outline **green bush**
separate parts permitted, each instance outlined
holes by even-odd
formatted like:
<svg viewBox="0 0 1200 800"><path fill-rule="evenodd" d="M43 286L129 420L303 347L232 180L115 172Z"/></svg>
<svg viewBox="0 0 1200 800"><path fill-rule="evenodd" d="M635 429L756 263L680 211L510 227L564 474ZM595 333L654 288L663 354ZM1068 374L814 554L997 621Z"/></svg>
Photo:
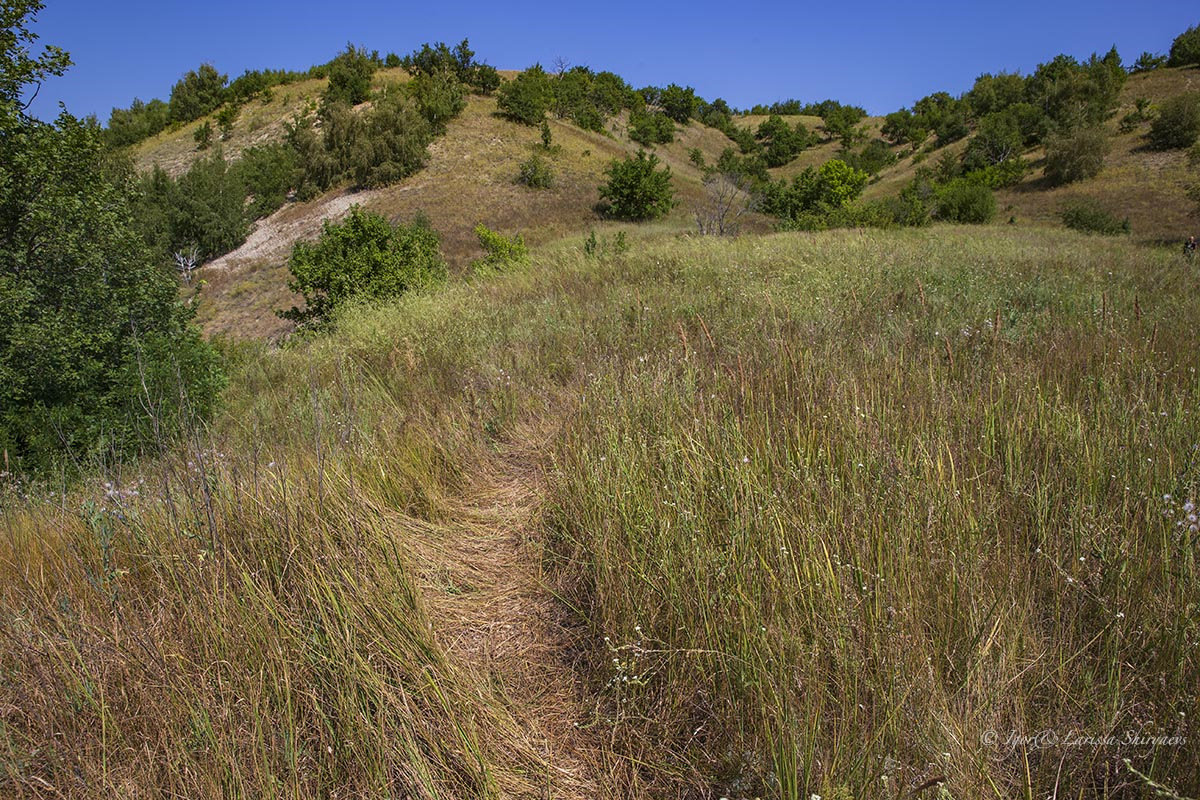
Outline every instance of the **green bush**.
<svg viewBox="0 0 1200 800"><path fill-rule="evenodd" d="M797 221L807 214L824 215L841 208L858 199L869 180L868 174L851 166L840 160L835 159L827 162L818 170L809 167L789 184L783 180L773 183L769 182L762 185L758 196L759 208L765 213L787 220Z"/></svg>
<svg viewBox="0 0 1200 800"><path fill-rule="evenodd" d="M161 100L155 99L146 104L136 98L129 109L112 108L105 136L106 142L110 147L117 148L129 146L150 137L164 130L169 124L169 106Z"/></svg>
<svg viewBox="0 0 1200 800"><path fill-rule="evenodd" d="M1172 67L1181 67L1200 63L1200 25L1191 27L1175 38L1171 46L1167 64Z"/></svg>
<svg viewBox="0 0 1200 800"><path fill-rule="evenodd" d="M531 126L538 125L544 118L553 101L553 91L549 77L539 63L521 72L515 79L499 87L497 102L498 109L502 114L515 121Z"/></svg>
<svg viewBox="0 0 1200 800"><path fill-rule="evenodd" d="M522 236L507 237L480 224L475 227L474 231L485 254L482 258L472 261L472 268L475 273L482 276L504 271L513 267L529 263L529 253Z"/></svg>
<svg viewBox="0 0 1200 800"><path fill-rule="evenodd" d="M533 189L544 189L553 186L553 172L549 162L536 153L521 163L516 181L517 183Z"/></svg>
<svg viewBox="0 0 1200 800"><path fill-rule="evenodd" d="M320 237L315 243L297 242L288 263L293 279L288 282L288 289L304 296L305 307L276 312L282 317L306 326L318 326L329 322L338 309L352 299L381 300L432 288L445 281L447 269L439 249L439 236L420 220L410 225L392 225L383 217L354 205L343 223L325 222Z"/></svg>
<svg viewBox="0 0 1200 800"><path fill-rule="evenodd" d="M298 158L295 150L285 144L278 143L247 148L233 166L250 201L246 208L246 216L251 219L258 219L267 216L282 206L286 201L288 193L296 186L300 177Z"/></svg>
<svg viewBox="0 0 1200 800"><path fill-rule="evenodd" d="M176 83L171 92L168 111L169 121L184 123L198 119L212 112L224 102L226 75L220 74L211 64L203 64L196 70L190 71Z"/></svg>
<svg viewBox="0 0 1200 800"><path fill-rule="evenodd" d="M629 135L632 140L644 146L652 146L656 144L665 144L673 141L675 133L675 123L665 114L661 112L652 112L641 109L636 109L630 112L629 121Z"/></svg>
<svg viewBox="0 0 1200 800"><path fill-rule="evenodd" d="M1119 219L1094 200L1081 199L1069 203L1062 209L1060 216L1065 226L1071 229L1089 233L1096 233L1110 236L1130 234L1130 223L1128 217Z"/></svg>
<svg viewBox="0 0 1200 800"><path fill-rule="evenodd" d="M996 212L996 201L992 190L987 186L973 183L964 178L959 178L936 188L936 203L935 218L943 221L970 224L983 224L992 220Z"/></svg>
<svg viewBox="0 0 1200 800"><path fill-rule="evenodd" d="M452 72L444 70L432 73L420 73L407 85L407 89L416 104L417 108L430 124L434 133L439 134L443 133L449 121L458 115L466 106L466 90L464 86Z"/></svg>
<svg viewBox="0 0 1200 800"><path fill-rule="evenodd" d="M240 174L225 161L220 151L199 160L176 181L158 167L141 179L141 192L137 202L136 222L144 237L164 262L172 253L196 247L201 261L207 260L233 250L244 242L250 228L245 211L246 189Z"/></svg>
<svg viewBox="0 0 1200 800"><path fill-rule="evenodd" d="M202 125L198 126L193 133L193 138L196 143L197 149L202 151L208 149L212 143L213 135L213 129L210 121L205 121Z"/></svg>
<svg viewBox="0 0 1200 800"><path fill-rule="evenodd" d="M1200 93L1193 92L1173 96L1161 104L1158 115L1154 118L1147 136L1149 144L1153 149L1162 150L1187 148L1200 138Z"/></svg>
<svg viewBox="0 0 1200 800"><path fill-rule="evenodd" d="M623 160L613 160L604 172L609 180L599 190L605 213L614 218L632 220L643 220L656 218L666 214L676 205L669 166L658 170L659 160L655 155L639 151L636 157L628 157Z"/></svg>
<svg viewBox="0 0 1200 800"><path fill-rule="evenodd" d="M328 65L328 78L329 82L324 94L325 101L329 103L336 102L346 103L352 106L366 101L370 95L371 81L378 64L365 50L348 43L345 50L337 55Z"/></svg>
<svg viewBox="0 0 1200 800"><path fill-rule="evenodd" d="M1044 174L1051 183L1059 185L1095 177L1102 170L1109 147L1109 136L1102 126L1079 127L1047 137Z"/></svg>

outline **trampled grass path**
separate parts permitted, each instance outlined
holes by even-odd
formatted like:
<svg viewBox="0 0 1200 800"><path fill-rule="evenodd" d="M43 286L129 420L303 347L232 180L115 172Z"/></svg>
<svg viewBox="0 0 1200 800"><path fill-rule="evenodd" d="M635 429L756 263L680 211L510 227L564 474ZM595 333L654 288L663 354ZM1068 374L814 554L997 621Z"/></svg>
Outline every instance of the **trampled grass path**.
<svg viewBox="0 0 1200 800"><path fill-rule="evenodd" d="M514 750L534 754L544 767L543 775L531 778L538 798L594 798L608 796L599 783L600 751L585 728L592 715L574 658L581 651L566 610L541 579L542 543L538 517L546 478L539 460L546 449L528 437L520 444L511 446L473 478L450 522L439 527L438 557L425 566L430 615L435 622L435 637L457 667L469 673L474 686L491 688L493 701L509 715L521 740L508 742Z"/></svg>

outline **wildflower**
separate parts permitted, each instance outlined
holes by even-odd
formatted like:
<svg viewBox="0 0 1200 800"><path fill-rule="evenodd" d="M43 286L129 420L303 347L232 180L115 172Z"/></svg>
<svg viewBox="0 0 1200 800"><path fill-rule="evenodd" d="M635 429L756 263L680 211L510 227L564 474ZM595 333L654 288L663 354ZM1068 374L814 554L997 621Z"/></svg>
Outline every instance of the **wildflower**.
<svg viewBox="0 0 1200 800"><path fill-rule="evenodd" d="M749 457L745 456L744 456L741 463L748 464L750 461Z"/></svg>

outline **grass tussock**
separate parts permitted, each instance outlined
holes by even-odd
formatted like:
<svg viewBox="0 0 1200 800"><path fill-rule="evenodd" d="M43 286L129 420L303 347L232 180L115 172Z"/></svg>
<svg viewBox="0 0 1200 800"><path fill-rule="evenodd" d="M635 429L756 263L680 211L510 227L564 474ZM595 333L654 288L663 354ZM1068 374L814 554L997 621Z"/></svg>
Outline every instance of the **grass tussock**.
<svg viewBox="0 0 1200 800"><path fill-rule="evenodd" d="M557 796L554 752L575 748L605 796L896 797L937 779L951 796L1139 797L1148 791L1134 769L1182 793L1197 792L1197 545L1184 508L1200 488L1195 360L1200 319L1188 268L1171 253L1066 233L937 228L902 232L793 234L725 241L637 235L627 251L586 256L578 239L542 249L529 266L393 304L347 311L330 334L279 350L231 346L232 382L227 417L159 459L60 496L28 487L3 499L0 550L0 794L22 797L111 795L440 797ZM579 723L571 743L534 741L513 685L468 664L448 610L470 602L472 587L452 576L456 524L485 476L505 473L504 449L529 444L536 429L547 483L542 515L522 537L547 540L546 574L578 624L574 663L590 696L562 713ZM1090 737L1183 736L1188 744L1007 744L1044 730Z"/></svg>

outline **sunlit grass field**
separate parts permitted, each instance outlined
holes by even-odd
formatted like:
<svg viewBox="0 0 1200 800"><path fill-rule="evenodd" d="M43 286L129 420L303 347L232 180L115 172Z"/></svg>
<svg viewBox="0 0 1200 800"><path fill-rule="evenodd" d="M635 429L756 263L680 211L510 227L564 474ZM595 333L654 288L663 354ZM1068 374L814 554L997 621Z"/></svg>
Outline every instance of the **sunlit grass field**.
<svg viewBox="0 0 1200 800"><path fill-rule="evenodd" d="M542 247L524 270L345 314L332 331L278 348L230 343L231 390L222 417L151 459L75 488L13 486L4 497L0 530L0 795L20 797L643 797L647 798L1152 797L1148 778L1183 795L1200 793L1200 583L1192 506L1200 487L1199 269L1169 251L1045 230L937 228L896 232L843 231L716 240L629 231L625 251L606 233L591 257L577 238ZM574 732L550 744L529 732L524 696L464 657L445 596L470 600L472 585L448 579L477 496L495 481L521 483L538 498L516 532L562 610L571 645L555 661L579 677L579 701L564 710ZM564 752L587 772L586 793L557 766Z"/></svg>

